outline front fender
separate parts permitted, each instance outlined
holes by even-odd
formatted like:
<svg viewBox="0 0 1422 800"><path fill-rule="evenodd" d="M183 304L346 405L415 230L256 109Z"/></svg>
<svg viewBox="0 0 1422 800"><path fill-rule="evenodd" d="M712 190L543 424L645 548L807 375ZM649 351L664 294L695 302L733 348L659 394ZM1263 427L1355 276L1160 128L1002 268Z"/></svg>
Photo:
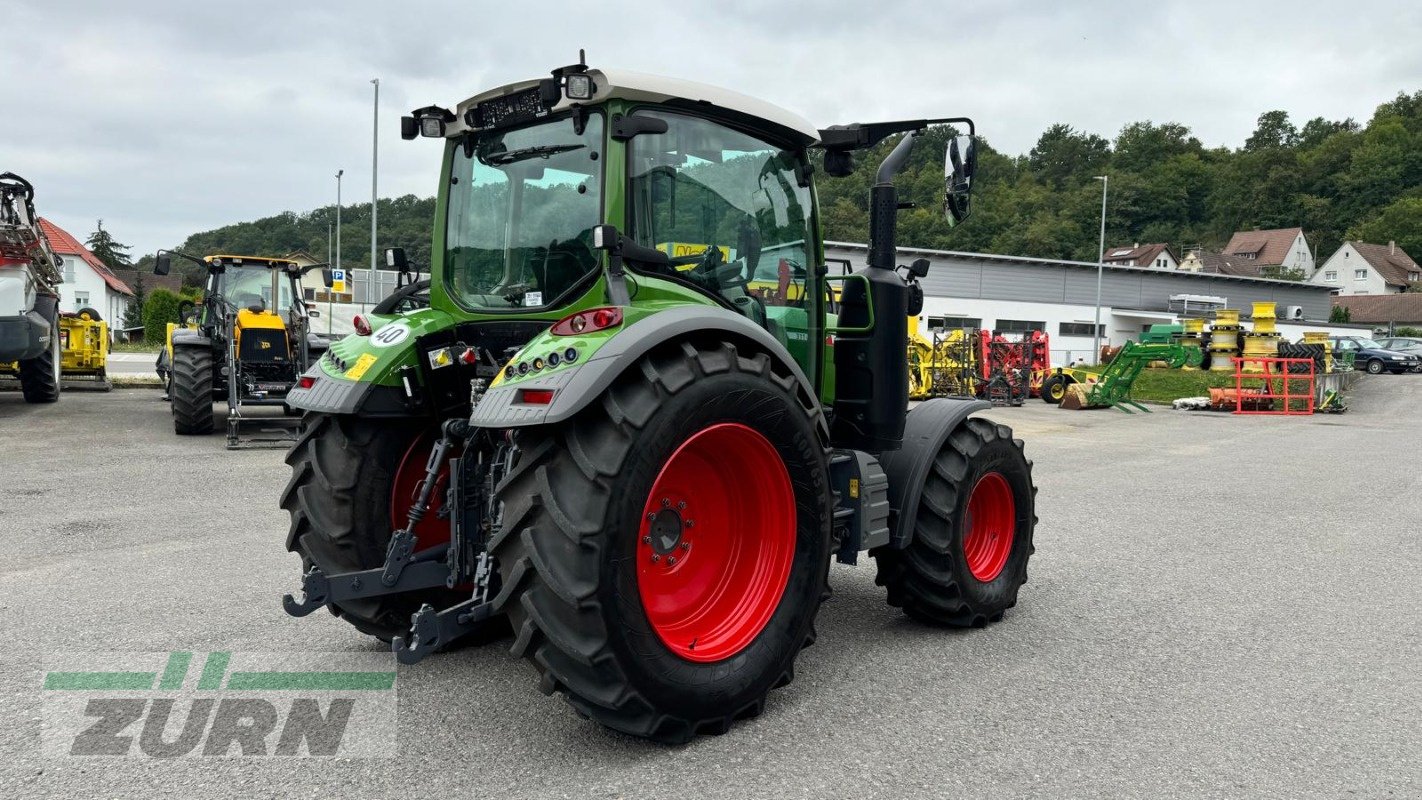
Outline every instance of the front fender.
<svg viewBox="0 0 1422 800"><path fill-rule="evenodd" d="M562 337L546 332L532 340L510 365L558 352L565 344L597 347L581 363L522 376L507 369L482 398L471 420L477 426L499 428L554 424L570 419L603 394L613 381L656 346L692 335L719 335L730 341L765 352L793 375L809 402L818 403L818 394L798 364L774 336L745 317L720 307L705 305L680 305L639 315L602 343L594 337ZM525 391L553 391L552 401L544 404L525 403ZM629 317L643 309L628 309Z"/></svg>
<svg viewBox="0 0 1422 800"><path fill-rule="evenodd" d="M889 498L891 510L891 548L905 548L912 539L915 515L928 474L938 453L952 432L974 412L992 407L990 402L975 399L935 398L923 402L911 410L906 418L902 448L883 453L880 460L889 482Z"/></svg>

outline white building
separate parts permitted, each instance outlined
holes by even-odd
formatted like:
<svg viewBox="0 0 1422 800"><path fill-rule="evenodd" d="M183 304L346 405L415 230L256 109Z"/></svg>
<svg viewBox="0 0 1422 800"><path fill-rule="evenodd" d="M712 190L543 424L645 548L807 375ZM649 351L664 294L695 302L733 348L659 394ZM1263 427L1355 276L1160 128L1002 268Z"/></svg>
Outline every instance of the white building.
<svg viewBox="0 0 1422 800"><path fill-rule="evenodd" d="M98 311L112 332L121 326L134 292L76 238L44 218L40 218L41 227L55 253L62 258L63 282L60 287L60 312L74 312L87 308Z"/></svg>
<svg viewBox="0 0 1422 800"><path fill-rule="evenodd" d="M928 335L932 327L985 329L1006 332L1041 330L1049 335L1052 364L1063 365L1080 358L1095 362L1092 352L1098 264L1092 263L899 247L899 263L904 264L922 256L930 261L929 274L921 281L926 297L920 319L921 333ZM1254 302L1275 303L1279 331L1292 342L1306 330L1323 330L1351 336L1367 329L1327 323L1333 302L1327 287L1301 282L1108 264L1102 267L1101 296L1102 343L1116 346L1137 338L1152 325L1178 323L1187 297L1192 316L1208 316L1208 308L1233 308L1248 318ZM827 260L846 259L854 270L864 267L868 247L862 244L828 242L825 247Z"/></svg>
<svg viewBox="0 0 1422 800"><path fill-rule="evenodd" d="M1315 259L1301 227L1283 229L1255 230L1235 232L1222 252L1226 256L1258 267L1255 274L1266 277L1284 271L1298 271L1305 277L1311 275L1315 268Z"/></svg>
<svg viewBox="0 0 1422 800"><path fill-rule="evenodd" d="M1173 270L1179 268L1179 263L1166 243L1152 243L1146 244L1134 243L1129 246L1120 246L1107 248L1104 253L1103 263L1125 266L1149 267Z"/></svg>
<svg viewBox="0 0 1422 800"><path fill-rule="evenodd" d="M1309 278L1310 283L1327 286L1340 296L1396 294L1406 291L1411 285L1422 282L1422 268L1394 242L1383 245L1347 241L1325 261Z"/></svg>

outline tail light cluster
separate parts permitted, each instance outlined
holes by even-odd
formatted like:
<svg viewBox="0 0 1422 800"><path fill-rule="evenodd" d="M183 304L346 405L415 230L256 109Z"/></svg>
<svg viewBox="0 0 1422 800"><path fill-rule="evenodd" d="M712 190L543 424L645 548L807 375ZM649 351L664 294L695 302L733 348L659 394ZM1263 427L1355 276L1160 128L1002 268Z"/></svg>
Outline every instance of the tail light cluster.
<svg viewBox="0 0 1422 800"><path fill-rule="evenodd" d="M552 334L562 336L573 336L582 335L618 326L623 322L623 309L616 307L600 307L576 313L564 318L553 325L551 329Z"/></svg>
<svg viewBox="0 0 1422 800"><path fill-rule="evenodd" d="M372 329L368 321L363 315L355 315L353 319L353 326L356 333L362 336L367 336L371 334Z"/></svg>

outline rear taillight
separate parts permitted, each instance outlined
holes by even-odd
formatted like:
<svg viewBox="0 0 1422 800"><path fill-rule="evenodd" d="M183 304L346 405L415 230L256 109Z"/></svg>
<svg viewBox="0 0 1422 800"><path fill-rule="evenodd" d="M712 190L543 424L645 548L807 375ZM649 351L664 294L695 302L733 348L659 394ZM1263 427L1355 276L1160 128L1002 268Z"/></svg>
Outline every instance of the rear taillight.
<svg viewBox="0 0 1422 800"><path fill-rule="evenodd" d="M304 375L299 378L298 385L299 389L309 389L313 387L316 381L316 377Z"/></svg>
<svg viewBox="0 0 1422 800"><path fill-rule="evenodd" d="M524 389L520 391L520 402L525 404L540 405L546 405L550 404L554 396L556 390L536 389Z"/></svg>
<svg viewBox="0 0 1422 800"><path fill-rule="evenodd" d="M363 315L356 315L353 319L353 324L356 334L363 336L368 336L373 331L370 325Z"/></svg>
<svg viewBox="0 0 1422 800"><path fill-rule="evenodd" d="M623 320L623 311L617 307L602 307L576 313L564 318L553 325L551 331L554 335L573 336L591 333L620 325Z"/></svg>

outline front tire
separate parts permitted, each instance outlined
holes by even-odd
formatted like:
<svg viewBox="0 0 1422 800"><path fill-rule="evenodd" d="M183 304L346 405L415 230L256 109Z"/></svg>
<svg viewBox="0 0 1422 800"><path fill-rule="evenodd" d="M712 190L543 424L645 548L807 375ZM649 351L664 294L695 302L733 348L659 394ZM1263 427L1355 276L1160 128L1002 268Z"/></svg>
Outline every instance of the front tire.
<svg viewBox="0 0 1422 800"><path fill-rule="evenodd" d="M814 640L814 618L827 591L831 510L827 473L827 437L817 404L763 354L743 355L732 345L680 343L655 352L630 369L593 405L562 426L518 431L521 459L501 488L505 522L492 547L505 585L494 606L508 614L516 635L513 652L529 660L541 675L544 693L560 692L578 712L616 730L664 742L684 742L698 733L723 733L735 719L758 715L770 690L789 683L798 651Z"/></svg>
<svg viewBox="0 0 1422 800"><path fill-rule="evenodd" d="M59 400L61 379L60 334L57 320L51 322L50 335L50 345L47 350L34 358L19 361L18 376L25 401L31 403L51 403Z"/></svg>
<svg viewBox="0 0 1422 800"><path fill-rule="evenodd" d="M1384 370L1384 365L1382 361L1378 359L1370 359L1366 365L1366 371L1370 374L1376 375L1381 374Z"/></svg>
<svg viewBox="0 0 1422 800"><path fill-rule="evenodd" d="M175 432L180 435L203 435L210 434L215 430L213 406L213 381L214 361L212 351L204 347L179 347L174 349L171 368L169 396Z"/></svg>
<svg viewBox="0 0 1422 800"><path fill-rule="evenodd" d="M979 418L970 418L952 432L934 459L915 515L912 539L904 550L885 547L872 551L878 569L875 583L887 587L889 604L903 609L909 616L928 623L960 627L979 627L1001 619L1005 611L1015 605L1020 587L1027 581L1027 564L1033 550L1035 488L1021 440L1013 440L1010 428Z"/></svg>
<svg viewBox="0 0 1422 800"><path fill-rule="evenodd" d="M1040 398L1048 404L1059 405L1064 400L1068 380L1060 375L1053 375L1045 380L1039 390Z"/></svg>

